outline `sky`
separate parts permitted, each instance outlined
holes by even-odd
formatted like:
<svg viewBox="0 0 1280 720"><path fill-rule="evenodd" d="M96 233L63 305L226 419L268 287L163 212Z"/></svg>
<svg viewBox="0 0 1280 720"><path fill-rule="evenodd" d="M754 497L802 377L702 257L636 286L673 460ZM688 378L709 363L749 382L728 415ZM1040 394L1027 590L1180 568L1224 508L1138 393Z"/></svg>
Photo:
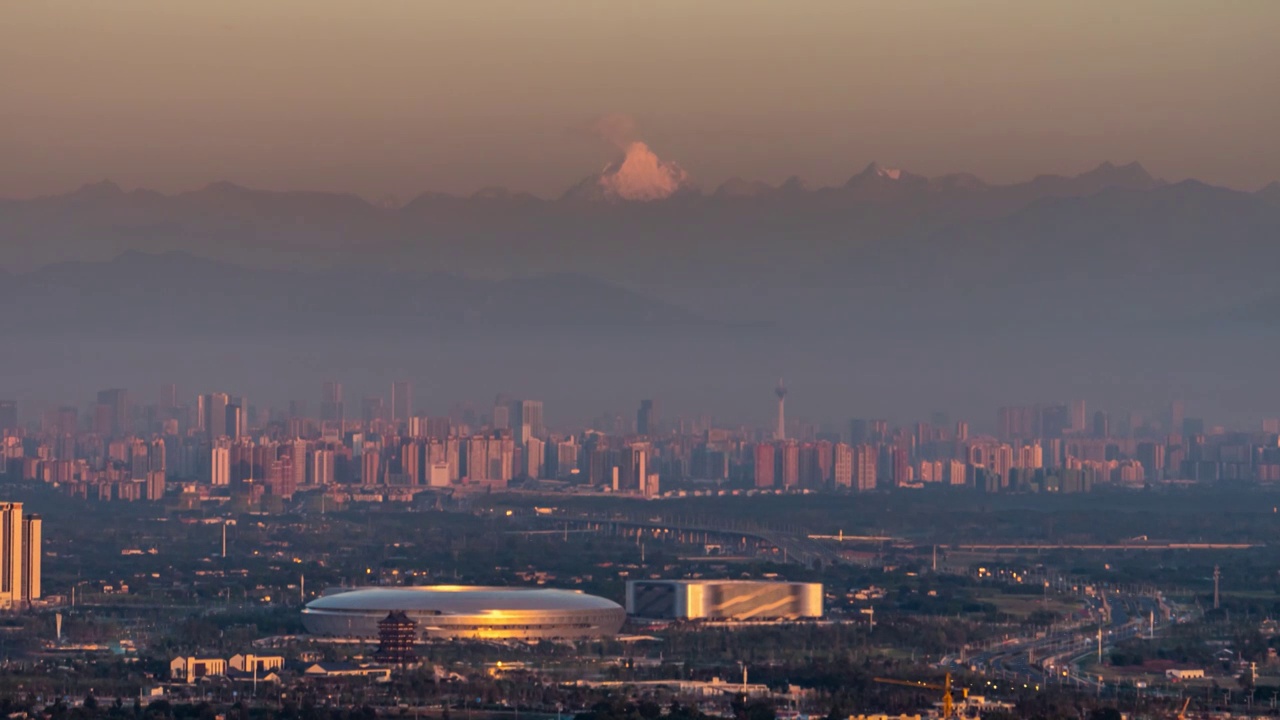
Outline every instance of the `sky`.
<svg viewBox="0 0 1280 720"><path fill-rule="evenodd" d="M841 183L872 160L924 174L969 171L995 182L1015 181L1046 172L1077 173L1104 161L1140 161L1155 175L1173 180L1191 177L1250 191L1280 177L1280 96L1273 84L1280 69L1280 3L1273 0L1085 0L1030 2L1023 0L814 0L792 3L751 0L658 0L641 4L581 0L382 0L372 3L330 0L111 0L45 0L0 4L0 197L25 197L62 192L102 178L172 193L226 180L261 188L351 191L372 199L503 186L551 197L616 158L617 149L578 130L605 113L629 114L642 140L708 189L733 176L778 182L795 173L818 185Z"/></svg>

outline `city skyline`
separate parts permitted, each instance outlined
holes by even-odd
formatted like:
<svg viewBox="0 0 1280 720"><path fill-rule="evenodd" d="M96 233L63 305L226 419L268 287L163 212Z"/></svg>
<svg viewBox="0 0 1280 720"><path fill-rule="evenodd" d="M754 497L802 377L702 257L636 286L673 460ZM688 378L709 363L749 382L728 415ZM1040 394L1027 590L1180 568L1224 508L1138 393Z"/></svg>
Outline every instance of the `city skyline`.
<svg viewBox="0 0 1280 720"><path fill-rule="evenodd" d="M777 414L775 425L727 426L709 417L663 417L653 399L639 399L634 420L621 413L603 416L585 426L546 422L543 402L498 394L489 407L453 406L442 412L399 415L383 394L361 398L358 413L348 413L343 383L327 379L319 389L315 412L306 400L290 400L287 408L256 405L243 395L201 393L189 404L173 384L161 385L153 403L119 388L101 390L85 414L76 405L65 405L33 422L22 423L12 400L0 403L7 479L42 482L78 497L108 501L163 501L176 493L282 505L320 493L338 503L373 497L389 502L412 501L419 493L504 491L517 485L525 490L674 498L688 491L862 492L947 487L991 493L1036 492L1079 493L1103 488L1170 487L1185 483L1280 482L1280 416L1266 419L1259 428L1229 430L1188 414L1183 402L1174 401L1155 416L1092 409L1085 400L1000 407L990 433L966 418L939 412L907 424L856 416L837 427L783 418L784 384L774 386ZM391 381L389 396L407 395L408 380Z"/></svg>
<svg viewBox="0 0 1280 720"><path fill-rule="evenodd" d="M526 717L571 720L1095 720L1280 717L1280 382L1280 265L1279 2L1179 0L658 0L637 4L574 0L112 0L40 0L3 6L0 16L0 639L0 701L9 720L364 720Z"/></svg>
<svg viewBox="0 0 1280 720"><path fill-rule="evenodd" d="M186 397L175 383L160 384L155 397L121 387L90 393L78 402L51 402L28 407L11 398L0 397L0 430L60 423L54 419L63 411L74 409L81 421L100 424L111 435L128 423L127 413L138 407L181 410L191 414L191 430L211 440L223 434L234 438L247 433L252 412L263 418L279 412L339 425L367 425L373 418L391 426L406 426L414 420L468 412L479 418L487 406L508 408L493 422L502 430L528 424L536 435L545 435L550 427L569 433L571 428L590 429L592 423L603 419L632 426L637 434L649 434L640 428L656 427L659 422L680 422L731 428L752 428L782 442L793 429L803 426L816 429L842 426L855 416L906 426L927 418L954 417L987 434L999 434L1001 427L1030 427L1031 413L1050 408L1061 408L1064 415L1061 426L1074 432L1093 431L1096 413L1104 413L1108 419L1135 418L1139 424L1164 418L1170 432L1179 429L1183 418L1194 417L1205 428L1226 432L1269 428L1280 416L1280 410L1241 421L1206 415L1177 396L1159 405L1137 407L1084 399L1006 397L993 400L994 404L980 413L966 413L939 406L914 415L875 412L822 417L815 413L783 414L785 400L791 398L790 382L763 382L753 414L740 417L725 417L698 409L670 412L671 399L662 402L662 394L636 398L630 407L599 407L591 418L560 415L547 424L542 413L546 401L504 391L487 393L497 399L489 404L483 396L433 401L417 401L417 411L395 412L394 396L404 388L412 399L420 383L431 391L432 383L405 379L383 382L383 388L360 385L350 404L343 400L352 385L338 380L326 380L316 397L273 395L260 402L251 402L248 395L223 392L198 392Z"/></svg>

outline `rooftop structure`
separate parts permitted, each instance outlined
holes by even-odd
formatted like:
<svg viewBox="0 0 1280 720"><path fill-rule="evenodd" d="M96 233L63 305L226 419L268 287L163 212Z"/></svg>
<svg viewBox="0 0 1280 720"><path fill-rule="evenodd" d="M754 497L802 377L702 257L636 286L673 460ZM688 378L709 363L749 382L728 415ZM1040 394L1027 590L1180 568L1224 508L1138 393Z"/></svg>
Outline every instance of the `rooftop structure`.
<svg viewBox="0 0 1280 720"><path fill-rule="evenodd" d="M625 619L625 610L613 601L579 592L544 588L463 586L440 585L415 587L368 587L332 592L307 604L303 611L302 622L309 633L323 636L379 639L379 623L390 613L399 612L417 624L417 639L475 638L480 639L566 639L610 636L617 633Z"/></svg>

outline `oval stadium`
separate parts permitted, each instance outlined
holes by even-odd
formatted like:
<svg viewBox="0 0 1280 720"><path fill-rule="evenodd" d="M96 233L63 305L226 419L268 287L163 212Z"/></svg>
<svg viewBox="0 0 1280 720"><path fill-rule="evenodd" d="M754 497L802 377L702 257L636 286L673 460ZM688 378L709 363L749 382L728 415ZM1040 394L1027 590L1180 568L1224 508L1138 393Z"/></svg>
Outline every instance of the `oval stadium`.
<svg viewBox="0 0 1280 720"><path fill-rule="evenodd" d="M377 640L379 622L392 612L403 611L416 625L419 640L464 638L475 639L575 639L613 636L619 631L625 619L625 609L610 600L576 591L542 588L459 586L417 586L413 587L366 587L332 591L306 605L302 612L302 622L308 633L319 636Z"/></svg>

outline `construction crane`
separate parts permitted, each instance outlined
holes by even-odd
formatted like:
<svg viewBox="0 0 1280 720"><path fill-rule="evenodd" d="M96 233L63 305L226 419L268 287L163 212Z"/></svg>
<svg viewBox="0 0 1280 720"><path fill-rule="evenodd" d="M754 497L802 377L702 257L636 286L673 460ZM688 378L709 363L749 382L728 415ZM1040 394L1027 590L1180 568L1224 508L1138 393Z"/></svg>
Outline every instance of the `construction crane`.
<svg viewBox="0 0 1280 720"><path fill-rule="evenodd" d="M955 716L955 705L952 694L953 690L951 673L946 673L944 683L940 685L918 681L913 681L878 677L874 678L874 683L889 684L923 689L942 691L942 711L941 716L942 720L949 720ZM968 688L960 689L963 699L968 699Z"/></svg>
<svg viewBox="0 0 1280 720"><path fill-rule="evenodd" d="M1177 720L1186 720L1186 714L1191 698L1187 697L1184 701L1183 705L1179 711L1176 716Z"/></svg>

